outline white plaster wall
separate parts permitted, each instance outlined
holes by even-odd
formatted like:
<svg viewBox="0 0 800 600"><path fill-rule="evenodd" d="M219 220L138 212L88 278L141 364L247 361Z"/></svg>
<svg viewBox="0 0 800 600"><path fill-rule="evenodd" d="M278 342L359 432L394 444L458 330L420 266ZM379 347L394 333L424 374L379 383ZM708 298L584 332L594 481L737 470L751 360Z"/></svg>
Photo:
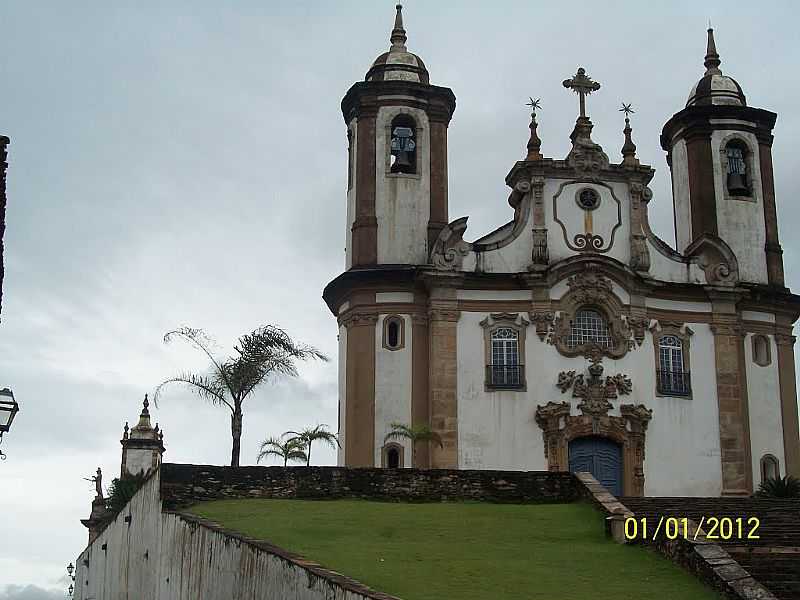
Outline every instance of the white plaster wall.
<svg viewBox="0 0 800 600"><path fill-rule="evenodd" d="M407 107L380 107L376 122L376 216L378 225L377 236L377 255L379 264L424 264L428 263L427 230L430 213L430 130L427 116L423 110ZM389 159L390 127L392 119L402 113L411 115L416 121L417 148L417 175L389 174Z"/></svg>
<svg viewBox="0 0 800 600"><path fill-rule="evenodd" d="M143 486L117 518L76 560L74 600L229 600L233 598L271 598L285 600L366 600L365 596L345 590L276 555L254 548L236 539L187 521L175 514L162 514L159 490L160 479L157 473ZM132 515L130 526L123 520L126 515Z"/></svg>
<svg viewBox="0 0 800 600"><path fill-rule="evenodd" d="M775 316L774 314L757 311L746 311L742 311L742 319L745 320L761 321L771 323L775 323Z"/></svg>
<svg viewBox="0 0 800 600"><path fill-rule="evenodd" d="M761 481L760 458L766 454L771 454L778 458L782 476L785 472L783 433L780 401L779 378L777 362L777 349L773 336L766 336L770 339L771 363L763 368L753 361L752 346L752 334L747 334L745 341L745 352L751 448L754 490L758 488Z"/></svg>
<svg viewBox="0 0 800 600"><path fill-rule="evenodd" d="M706 280L705 275L702 270L697 264L687 263L676 261L660 253L656 247L649 240L647 241L650 257L650 263L649 275L659 281L682 283L687 283L705 284Z"/></svg>
<svg viewBox="0 0 800 600"><path fill-rule="evenodd" d="M645 299L645 303L648 308L667 310L694 312L700 312L711 313L711 302L697 302L672 300L649 297Z"/></svg>
<svg viewBox="0 0 800 600"><path fill-rule="evenodd" d="M579 208L575 200L575 193L584 187L591 187L597 191L601 199L600 207L592 212L592 231L603 237L604 243L603 248L607 248L611 240L611 231L620 218L621 225L614 234L613 245L605 254L625 264L630 260L630 224L629 220L630 200L627 183L609 183L619 201L620 216L618 213L617 204L608 188L604 186L581 183L567 183L559 193L559 189L566 180L548 179L545 184L544 193L545 223L548 229L548 247L551 264L581 253L568 248L561 225L554 220L553 197L558 193L557 204L558 219L565 225L567 238L571 245L576 234L585 232L584 215L585 211Z"/></svg>
<svg viewBox="0 0 800 600"><path fill-rule="evenodd" d="M688 175L688 158L685 140L681 139L673 145L672 154L672 164L671 168L677 249L681 252L692 242L690 197Z"/></svg>
<svg viewBox="0 0 800 600"><path fill-rule="evenodd" d="M346 230L345 253L346 270L352 266L352 228L355 218L355 205L356 193L357 171L357 119L353 118L349 123L349 127L352 132L352 160L353 169L353 173L348 176L352 177L352 185L347 193Z"/></svg>
<svg viewBox="0 0 800 600"><path fill-rule="evenodd" d="M385 436L391 430L390 425L393 421L411 425L412 355L412 323L409 315L401 315L404 321L404 348L397 350L389 350L383 347L383 323L387 315L380 315L376 324L375 371L375 467L381 466L381 453ZM406 440L393 440L404 447L404 466L411 467L411 444Z"/></svg>
<svg viewBox="0 0 800 600"><path fill-rule="evenodd" d="M461 289L457 291L457 299L462 300L502 300L506 301L525 300L532 300L532 290L471 290L473 289L463 290Z"/></svg>
<svg viewBox="0 0 800 600"><path fill-rule="evenodd" d="M375 297L377 303L412 303L414 300L414 295L410 292L376 292Z"/></svg>
<svg viewBox="0 0 800 600"><path fill-rule="evenodd" d="M337 462L338 466L345 466L346 433L346 378L347 336L347 328L344 326L339 326L338 343L338 425L339 445L337 451Z"/></svg>
<svg viewBox="0 0 800 600"><path fill-rule="evenodd" d="M484 331L480 324L487 313L462 312L458 325L458 371L459 467L464 468L534 470L546 468L541 428L534 421L536 407L551 402L570 401L574 415L579 401L562 392L555 386L559 371L576 370L584 373L590 364L584 358L564 358L552 346L540 341L531 325L526 336L527 392L485 391L485 368ZM652 334L648 333L644 343L619 360L604 359L605 375L624 373L631 377L633 384L632 394L613 401L612 414L619 415L619 404L643 404L654 411L647 433L645 469L647 495L719 495L721 488L721 471L713 338L708 325L690 323L689 327L695 332L690 341L693 399L656 397L655 362Z"/></svg>
<svg viewBox="0 0 800 600"><path fill-rule="evenodd" d="M149 471L153 465L153 451L150 449L129 448L126 452L126 463L127 469L130 474L136 474Z"/></svg>
<svg viewBox="0 0 800 600"><path fill-rule="evenodd" d="M533 420L538 393L542 384L535 379L528 379L528 392L497 391L485 392L485 353L484 329L479 325L488 313L462 312L457 327L458 384L457 391L459 468L471 469L545 470L544 448L541 431ZM538 341L532 327L528 327L526 351L535 353L535 344L531 337ZM528 364L535 354L528 354Z"/></svg>
<svg viewBox="0 0 800 600"><path fill-rule="evenodd" d="M730 130L714 130L711 140L717 210L718 234L732 249L738 260L740 280L767 284L766 255L764 248L766 239L762 189L761 185L758 143L754 135L746 132L737 132ZM725 182L728 174L723 173L722 160L719 150L725 140L730 134L735 134L747 142L752 158L753 171L748 174L752 181L754 201L725 198Z"/></svg>

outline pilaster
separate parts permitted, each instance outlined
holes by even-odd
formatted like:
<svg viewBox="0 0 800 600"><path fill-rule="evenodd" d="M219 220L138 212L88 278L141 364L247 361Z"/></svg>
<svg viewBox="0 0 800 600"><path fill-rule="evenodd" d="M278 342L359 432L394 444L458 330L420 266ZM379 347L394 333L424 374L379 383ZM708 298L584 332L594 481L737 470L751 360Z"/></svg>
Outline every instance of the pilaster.
<svg viewBox="0 0 800 600"><path fill-rule="evenodd" d="M715 360L722 476L722 495L749 495L752 491L751 446L749 428L749 416L744 345L744 333L736 313L735 300L721 295L712 297L712 322L710 327L714 337Z"/></svg>
<svg viewBox="0 0 800 600"><path fill-rule="evenodd" d="M428 310L429 322L429 383L430 425L441 437L443 445L431 444L430 453L430 468L442 468L453 469L458 468L458 424L457 401L457 325L460 314L454 287L431 288Z"/></svg>
<svg viewBox="0 0 800 600"><path fill-rule="evenodd" d="M800 477L800 428L798 424L798 407L797 403L794 346L796 339L791 333L777 333L775 337L777 348L780 399L785 461L784 474ZM785 328L790 332L791 326Z"/></svg>
<svg viewBox="0 0 800 600"><path fill-rule="evenodd" d="M374 467L375 427L375 354L377 314L351 309L340 321L347 329L346 373L345 388L345 467Z"/></svg>

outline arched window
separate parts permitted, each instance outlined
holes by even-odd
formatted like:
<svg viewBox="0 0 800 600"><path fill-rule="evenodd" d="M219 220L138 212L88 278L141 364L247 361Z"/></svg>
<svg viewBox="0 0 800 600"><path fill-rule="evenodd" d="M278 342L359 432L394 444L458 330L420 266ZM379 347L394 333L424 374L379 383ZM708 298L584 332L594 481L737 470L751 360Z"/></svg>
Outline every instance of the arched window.
<svg viewBox="0 0 800 600"><path fill-rule="evenodd" d="M577 311L571 323L569 335L567 343L568 348L572 349L587 343L594 343L598 345L602 348L610 348L612 343L607 323L602 314L598 310L582 308Z"/></svg>
<svg viewBox="0 0 800 600"><path fill-rule="evenodd" d="M393 442L385 445L382 449L382 467L391 469L404 468L404 449L402 445Z"/></svg>
<svg viewBox="0 0 800 600"><path fill-rule="evenodd" d="M761 477L762 483L768 479L776 479L780 478L780 472L778 460L776 457L770 454L765 454L761 460Z"/></svg>
<svg viewBox="0 0 800 600"><path fill-rule="evenodd" d="M390 173L396 173L417 174L417 155L416 148L417 144L416 135L416 125L412 117L402 113L393 119L391 125L391 141L390 145L391 159L391 164Z"/></svg>
<svg viewBox="0 0 800 600"><path fill-rule="evenodd" d="M756 364L760 366L768 366L771 362L770 340L766 336L762 335L754 335L752 338L752 349L753 359Z"/></svg>
<svg viewBox="0 0 800 600"><path fill-rule="evenodd" d="M727 161L727 187L729 195L734 196L746 196L750 195L750 190L749 177L747 171L747 166L748 150L743 142L735 140L728 143L725 149Z"/></svg>
<svg viewBox="0 0 800 600"><path fill-rule="evenodd" d="M658 390L661 394L670 395L688 395L690 391L688 373L685 367L684 352L684 341L676 335L662 335L658 343Z"/></svg>
<svg viewBox="0 0 800 600"><path fill-rule="evenodd" d="M517 330L510 327L500 327L491 332L491 360L489 378L490 385L494 387L519 387L522 383L522 377L520 360L519 337Z"/></svg>
<svg viewBox="0 0 800 600"><path fill-rule="evenodd" d="M348 147L348 190L352 189L353 185L353 171L354 159L353 155L354 151L354 141L353 130L349 127L347 131Z"/></svg>
<svg viewBox="0 0 800 600"><path fill-rule="evenodd" d="M400 462L400 456L399 451L395 448L390 448L387 452L387 468L399 468Z"/></svg>
<svg viewBox="0 0 800 600"><path fill-rule="evenodd" d="M383 347L388 350L399 350L404 348L404 320L402 316L393 315L385 317L383 327Z"/></svg>

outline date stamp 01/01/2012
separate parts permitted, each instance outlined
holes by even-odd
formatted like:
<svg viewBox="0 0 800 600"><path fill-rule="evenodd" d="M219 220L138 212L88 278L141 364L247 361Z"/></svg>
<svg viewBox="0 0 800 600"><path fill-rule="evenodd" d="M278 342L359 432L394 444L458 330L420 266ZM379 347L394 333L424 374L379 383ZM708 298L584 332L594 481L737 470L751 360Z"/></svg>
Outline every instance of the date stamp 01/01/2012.
<svg viewBox="0 0 800 600"><path fill-rule="evenodd" d="M660 534L671 540L681 537L696 541L701 534L706 540L739 540L743 541L760 539L758 532L761 523L757 517L726 517L702 516L699 521L692 521L687 517L669 517L661 516L657 521L653 518L643 517L639 518L629 517L624 521L624 535L627 540L655 540Z"/></svg>

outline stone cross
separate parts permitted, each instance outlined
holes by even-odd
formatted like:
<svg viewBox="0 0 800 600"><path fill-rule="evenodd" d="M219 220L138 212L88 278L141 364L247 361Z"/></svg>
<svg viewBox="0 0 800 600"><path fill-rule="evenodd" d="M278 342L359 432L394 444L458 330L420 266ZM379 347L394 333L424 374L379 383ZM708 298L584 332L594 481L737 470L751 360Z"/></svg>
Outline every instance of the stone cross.
<svg viewBox="0 0 800 600"><path fill-rule="evenodd" d="M586 75L585 69L581 67L573 78L564 80L563 84L565 88L571 89L579 95L580 99L580 118L586 118L585 103L585 97L595 91L599 90L601 86Z"/></svg>

